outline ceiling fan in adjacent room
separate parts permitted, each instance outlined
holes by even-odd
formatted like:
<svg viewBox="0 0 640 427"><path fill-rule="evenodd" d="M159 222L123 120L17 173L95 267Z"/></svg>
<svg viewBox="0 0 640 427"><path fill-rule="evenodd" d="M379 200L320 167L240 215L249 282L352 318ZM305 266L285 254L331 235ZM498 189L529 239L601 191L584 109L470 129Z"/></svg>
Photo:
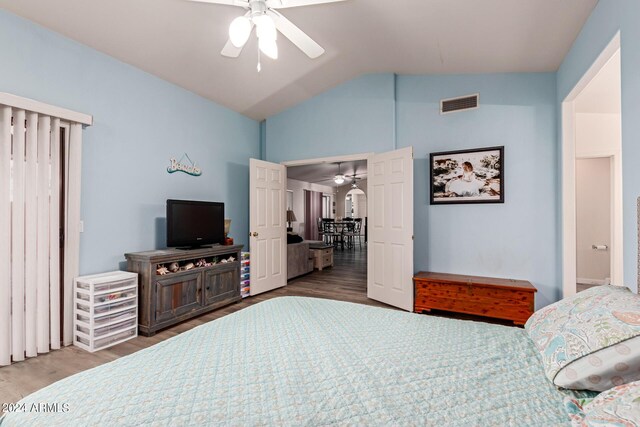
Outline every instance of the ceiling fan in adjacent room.
<svg viewBox="0 0 640 427"><path fill-rule="evenodd" d="M343 1L345 0L189 0L200 2L236 6L240 7L246 10L245 14L234 19L229 28L229 39L221 52L223 56L234 58L238 57L249 38L255 25L258 39L259 51L273 59L278 59L278 47L276 43L278 31L290 40L311 59L315 59L324 53L324 49L299 28L276 10L285 8L298 7ZM260 71L260 62L258 62L258 71Z"/></svg>
<svg viewBox="0 0 640 427"><path fill-rule="evenodd" d="M345 175L341 173L340 166L341 168L341 162L338 162L338 172L334 177L333 179L336 184L340 185L344 183L345 181L346 176Z"/></svg>
<svg viewBox="0 0 640 427"><path fill-rule="evenodd" d="M358 189L359 187L357 183L357 181L363 179L359 177L357 177L357 173L354 171L355 172L351 175L349 175L345 176L349 178L352 180L351 187L353 189Z"/></svg>

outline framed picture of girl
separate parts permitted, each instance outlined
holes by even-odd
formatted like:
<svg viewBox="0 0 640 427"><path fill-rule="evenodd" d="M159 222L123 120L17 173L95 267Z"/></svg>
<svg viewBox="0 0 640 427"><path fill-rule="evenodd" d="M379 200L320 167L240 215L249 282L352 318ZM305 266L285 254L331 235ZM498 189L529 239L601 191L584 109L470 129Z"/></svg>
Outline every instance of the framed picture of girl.
<svg viewBox="0 0 640 427"><path fill-rule="evenodd" d="M490 203L504 203L504 146L434 153L430 153L430 204Z"/></svg>

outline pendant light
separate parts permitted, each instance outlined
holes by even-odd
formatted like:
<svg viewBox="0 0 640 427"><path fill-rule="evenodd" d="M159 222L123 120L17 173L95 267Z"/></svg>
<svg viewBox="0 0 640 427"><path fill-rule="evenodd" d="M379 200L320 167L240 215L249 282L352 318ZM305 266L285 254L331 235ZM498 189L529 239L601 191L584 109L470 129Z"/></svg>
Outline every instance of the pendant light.
<svg viewBox="0 0 640 427"><path fill-rule="evenodd" d="M339 185L343 184L345 182L345 178L343 174L339 173L341 172L340 169L341 164L339 161L338 165L339 169L338 174L336 174L334 178L334 182Z"/></svg>

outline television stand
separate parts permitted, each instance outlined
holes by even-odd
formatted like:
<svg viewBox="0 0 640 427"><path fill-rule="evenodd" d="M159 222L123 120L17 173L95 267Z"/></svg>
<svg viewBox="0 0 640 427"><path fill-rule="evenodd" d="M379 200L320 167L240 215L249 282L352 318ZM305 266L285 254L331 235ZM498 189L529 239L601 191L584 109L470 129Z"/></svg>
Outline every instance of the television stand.
<svg viewBox="0 0 640 427"><path fill-rule="evenodd" d="M146 336L152 336L159 330L241 300L240 293L240 261L242 245L216 245L210 248L158 250L125 254L127 261L127 270L139 274L139 334Z"/></svg>

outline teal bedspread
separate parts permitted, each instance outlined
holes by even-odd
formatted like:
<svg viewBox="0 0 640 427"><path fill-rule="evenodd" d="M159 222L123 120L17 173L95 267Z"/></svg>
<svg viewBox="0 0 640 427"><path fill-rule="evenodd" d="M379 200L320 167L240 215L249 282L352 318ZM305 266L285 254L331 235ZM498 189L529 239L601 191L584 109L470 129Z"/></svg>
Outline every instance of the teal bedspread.
<svg viewBox="0 0 640 427"><path fill-rule="evenodd" d="M561 400L570 392L559 391L546 379L539 357L524 330L476 322L445 319L343 302L310 298L284 297L263 302L216 320L129 356L67 378L30 395L21 401L28 411L35 404L59 404L57 412L8 413L1 422L1 426L131 426L148 425L167 426L190 425L339 425L520 426L570 425Z"/></svg>

